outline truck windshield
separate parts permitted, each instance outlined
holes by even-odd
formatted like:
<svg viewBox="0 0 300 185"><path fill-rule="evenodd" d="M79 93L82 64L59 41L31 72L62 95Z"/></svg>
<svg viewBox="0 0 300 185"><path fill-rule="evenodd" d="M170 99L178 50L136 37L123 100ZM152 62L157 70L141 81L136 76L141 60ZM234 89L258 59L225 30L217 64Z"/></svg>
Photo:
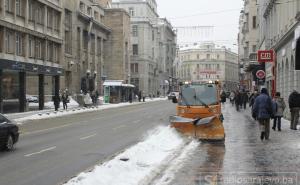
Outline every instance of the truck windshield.
<svg viewBox="0 0 300 185"><path fill-rule="evenodd" d="M186 106L197 106L214 105L218 103L217 96L217 90L215 85L213 84L202 84L200 85L191 85L183 87L181 95L181 100L179 103L179 105Z"/></svg>

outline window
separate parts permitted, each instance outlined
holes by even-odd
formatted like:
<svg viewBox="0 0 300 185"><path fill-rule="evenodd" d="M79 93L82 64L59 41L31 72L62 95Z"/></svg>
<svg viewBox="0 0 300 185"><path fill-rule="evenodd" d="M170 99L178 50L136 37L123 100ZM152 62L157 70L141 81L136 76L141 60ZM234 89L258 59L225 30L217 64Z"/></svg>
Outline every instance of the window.
<svg viewBox="0 0 300 185"><path fill-rule="evenodd" d="M152 41L154 41L155 37L155 33L153 29L152 31Z"/></svg>
<svg viewBox="0 0 300 185"><path fill-rule="evenodd" d="M13 7L14 9L13 4L13 0L5 0L5 10L10 13L13 13Z"/></svg>
<svg viewBox="0 0 300 185"><path fill-rule="evenodd" d="M82 2L80 2L80 11L84 13L85 13L85 4Z"/></svg>
<svg viewBox="0 0 300 185"><path fill-rule="evenodd" d="M154 55L155 51L154 53L154 48L152 48L152 57L154 60Z"/></svg>
<svg viewBox="0 0 300 185"><path fill-rule="evenodd" d="M55 12L57 11L53 12L53 26L55 31L59 31L59 27L61 26L59 26L60 22L59 17L59 12Z"/></svg>
<svg viewBox="0 0 300 185"><path fill-rule="evenodd" d="M217 64L217 70L220 70L220 64Z"/></svg>
<svg viewBox="0 0 300 185"><path fill-rule="evenodd" d="M5 35L5 39L6 53L13 53L14 49L14 40L13 33L11 31L7 30Z"/></svg>
<svg viewBox="0 0 300 185"><path fill-rule="evenodd" d="M136 62L135 64L131 64L131 73L138 73L139 72L138 65Z"/></svg>
<svg viewBox="0 0 300 185"><path fill-rule="evenodd" d="M198 53L197 55L197 59L200 59L200 55Z"/></svg>
<svg viewBox="0 0 300 185"><path fill-rule="evenodd" d="M137 25L133 25L132 28L132 35L133 37L137 37L138 35L138 26Z"/></svg>
<svg viewBox="0 0 300 185"><path fill-rule="evenodd" d="M256 29L256 16L253 16L253 20L252 22L253 26L253 29Z"/></svg>
<svg viewBox="0 0 300 185"><path fill-rule="evenodd" d="M20 33L16 33L16 48L15 46L16 51L16 55L22 56L23 52L23 42L22 35Z"/></svg>
<svg viewBox="0 0 300 185"><path fill-rule="evenodd" d="M207 54L206 57L208 59L210 59L210 54Z"/></svg>
<svg viewBox="0 0 300 185"><path fill-rule="evenodd" d="M197 69L201 68L200 67L199 63L198 65L197 63Z"/></svg>
<svg viewBox="0 0 300 185"><path fill-rule="evenodd" d="M72 32L69 30L65 30L65 52L68 54L72 54Z"/></svg>
<svg viewBox="0 0 300 185"><path fill-rule="evenodd" d="M36 54L36 58L38 59L42 59L42 44L40 40L36 40L35 45L36 43L36 51L35 49L36 53L34 54Z"/></svg>
<svg viewBox="0 0 300 185"><path fill-rule="evenodd" d="M88 39L89 41L88 36L88 32L87 31L83 31L83 49L88 49Z"/></svg>
<svg viewBox="0 0 300 185"><path fill-rule="evenodd" d="M34 45L34 38L33 37L29 37L29 57L32 58L34 57L34 50L35 52Z"/></svg>
<svg viewBox="0 0 300 185"><path fill-rule="evenodd" d="M253 45L252 48L252 52L256 52L256 45Z"/></svg>
<svg viewBox="0 0 300 185"><path fill-rule="evenodd" d="M90 52L93 56L95 53L95 36L93 33L91 36L91 50Z"/></svg>
<svg viewBox="0 0 300 185"><path fill-rule="evenodd" d="M47 13L47 27L52 29L53 25L52 24L53 22L52 9L48 8Z"/></svg>
<svg viewBox="0 0 300 185"><path fill-rule="evenodd" d="M95 20L99 20L99 13L96 11L94 11L94 16Z"/></svg>
<svg viewBox="0 0 300 185"><path fill-rule="evenodd" d="M89 7L87 9L87 14L90 15L92 14L92 9L93 8Z"/></svg>
<svg viewBox="0 0 300 185"><path fill-rule="evenodd" d="M133 44L133 55L138 55L138 45L137 44Z"/></svg>
<svg viewBox="0 0 300 185"><path fill-rule="evenodd" d="M28 7L29 11L28 9L29 13L29 21L33 21L34 19L34 13L33 2L31 1L29 1Z"/></svg>
<svg viewBox="0 0 300 185"><path fill-rule="evenodd" d="M97 39L97 54L100 55L101 55L101 39L99 36Z"/></svg>
<svg viewBox="0 0 300 185"><path fill-rule="evenodd" d="M218 53L217 58L218 60L220 57Z"/></svg>
<svg viewBox="0 0 300 185"><path fill-rule="evenodd" d="M58 51L58 47L55 43L53 46L53 62L58 63L59 55Z"/></svg>
<svg viewBox="0 0 300 185"><path fill-rule="evenodd" d="M36 15L36 19L34 19L38 22L36 23L43 25L44 21L43 20L43 11L41 7L39 7L41 6L37 7L35 17Z"/></svg>
<svg viewBox="0 0 300 185"><path fill-rule="evenodd" d="M16 11L16 15L18 16L22 16L22 12L21 3L23 1L19 0L15 0Z"/></svg>
<svg viewBox="0 0 300 185"><path fill-rule="evenodd" d="M130 16L135 16L134 8L132 6L131 8L130 6L129 11Z"/></svg>
<svg viewBox="0 0 300 185"><path fill-rule="evenodd" d="M48 42L47 51L47 60L49 61L53 61L53 43L52 42Z"/></svg>

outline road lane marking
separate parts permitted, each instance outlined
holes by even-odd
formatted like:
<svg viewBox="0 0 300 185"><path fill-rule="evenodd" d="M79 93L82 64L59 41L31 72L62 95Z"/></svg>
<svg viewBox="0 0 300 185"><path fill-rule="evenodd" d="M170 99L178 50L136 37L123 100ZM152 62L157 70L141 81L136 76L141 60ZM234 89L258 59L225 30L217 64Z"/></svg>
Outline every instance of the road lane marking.
<svg viewBox="0 0 300 185"><path fill-rule="evenodd" d="M61 128L67 127L75 124L65 124L67 125L63 125L59 126L46 129L39 130L37 131L27 132L21 133L22 136L25 135L35 134L47 131L49 131Z"/></svg>
<svg viewBox="0 0 300 185"><path fill-rule="evenodd" d="M125 125L121 125L112 129L114 130L118 130L118 129L126 127Z"/></svg>
<svg viewBox="0 0 300 185"><path fill-rule="evenodd" d="M98 134L93 134L88 136L82 137L81 136L80 140L85 140L92 137L96 136Z"/></svg>
<svg viewBox="0 0 300 185"><path fill-rule="evenodd" d="M57 147L55 146L53 147L47 148L42 150L38 152L33 153L24 155L25 157L29 157L34 155L43 153L49 151L53 150Z"/></svg>
<svg viewBox="0 0 300 185"><path fill-rule="evenodd" d="M133 121L133 123L138 123L142 121L140 120L135 120L137 121Z"/></svg>

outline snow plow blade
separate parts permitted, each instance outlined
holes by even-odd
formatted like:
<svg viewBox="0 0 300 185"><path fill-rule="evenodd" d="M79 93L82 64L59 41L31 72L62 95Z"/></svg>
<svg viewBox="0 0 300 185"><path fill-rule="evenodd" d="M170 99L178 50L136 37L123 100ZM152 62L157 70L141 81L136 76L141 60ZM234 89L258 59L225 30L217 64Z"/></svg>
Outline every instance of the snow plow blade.
<svg viewBox="0 0 300 185"><path fill-rule="evenodd" d="M171 116L170 119L171 127L173 127L178 131L184 135L189 136L191 136L203 141L224 141L225 137L225 134L223 125L219 118L215 117L217 116L208 117L200 119L196 119L186 118L178 116Z"/></svg>

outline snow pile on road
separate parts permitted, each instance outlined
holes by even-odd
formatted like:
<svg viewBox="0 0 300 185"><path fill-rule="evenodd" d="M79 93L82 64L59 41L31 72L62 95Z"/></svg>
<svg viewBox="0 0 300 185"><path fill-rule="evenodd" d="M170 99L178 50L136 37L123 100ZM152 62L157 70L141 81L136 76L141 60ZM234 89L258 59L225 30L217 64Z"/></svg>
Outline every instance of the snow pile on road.
<svg viewBox="0 0 300 185"><path fill-rule="evenodd" d="M187 144L187 140L183 138L173 129L169 127L159 127L149 133L145 140L128 149L111 160L101 165L95 167L92 171L83 173L67 182L65 185L107 185L111 184L116 185L132 185L147 184L159 175L162 171L166 169L170 162L179 155ZM188 145L190 150L197 146L195 142L192 146Z"/></svg>
<svg viewBox="0 0 300 185"><path fill-rule="evenodd" d="M68 110L62 110L56 111L50 110L47 112L39 113L28 116L26 116L22 118L15 119L15 121L19 124L21 124L26 121L31 120L36 120L52 118L65 116L68 115L78 114L83 113L97 111L114 108L118 108L133 105L145 103L149 102L166 100L166 98L157 98L144 102L125 103L113 104L104 104L100 106L96 107L91 107L87 108L83 107L79 107L78 103L73 99L70 100L70 103L68 103ZM53 106L53 102L47 102L46 104L45 102L45 107L51 108L55 108L51 106ZM60 107L63 107L62 103Z"/></svg>

